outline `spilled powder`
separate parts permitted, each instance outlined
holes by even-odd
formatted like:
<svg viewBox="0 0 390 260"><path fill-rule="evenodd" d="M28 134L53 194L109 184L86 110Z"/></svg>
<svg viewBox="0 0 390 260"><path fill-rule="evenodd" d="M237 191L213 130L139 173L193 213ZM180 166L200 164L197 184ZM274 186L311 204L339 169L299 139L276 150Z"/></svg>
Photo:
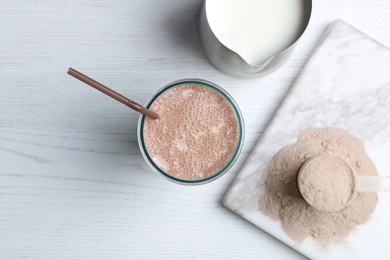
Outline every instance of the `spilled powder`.
<svg viewBox="0 0 390 260"><path fill-rule="evenodd" d="M303 197L309 204L317 209L329 212L340 210L346 207L352 198L355 190L355 180L354 173L351 166L341 158L335 156L324 154L307 160L300 169L298 177L298 187L300 192Z"/></svg>
<svg viewBox="0 0 390 260"><path fill-rule="evenodd" d="M260 210L274 220L281 221L281 225L286 234L299 243L310 236L320 245L325 246L342 242L357 226L366 222L377 205L377 193L358 192L348 206L339 211L331 212L321 211L309 205L303 198L298 189L297 182L297 174L304 162L313 157L324 154L335 155L346 161L353 169L357 175L378 175L375 166L366 153L361 141L347 132L339 128L310 128L300 134L296 143L285 147L272 159L263 173L264 187L265 192L261 195L259 205Z"/></svg>

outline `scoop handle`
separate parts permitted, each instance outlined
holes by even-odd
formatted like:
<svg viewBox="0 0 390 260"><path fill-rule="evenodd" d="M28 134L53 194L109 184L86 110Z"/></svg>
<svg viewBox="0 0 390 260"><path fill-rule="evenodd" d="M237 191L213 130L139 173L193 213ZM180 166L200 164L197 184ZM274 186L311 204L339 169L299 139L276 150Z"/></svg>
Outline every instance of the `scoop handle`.
<svg viewBox="0 0 390 260"><path fill-rule="evenodd" d="M390 177L388 176L377 176L357 175L356 177L357 184L356 189L357 191L368 192L389 191L390 191Z"/></svg>

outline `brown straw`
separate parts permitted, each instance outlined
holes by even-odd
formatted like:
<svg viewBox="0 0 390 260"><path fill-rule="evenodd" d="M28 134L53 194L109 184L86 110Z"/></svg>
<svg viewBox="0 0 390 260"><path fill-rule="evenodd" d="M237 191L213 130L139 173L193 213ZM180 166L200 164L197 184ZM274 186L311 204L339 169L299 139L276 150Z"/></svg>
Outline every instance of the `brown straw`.
<svg viewBox="0 0 390 260"><path fill-rule="evenodd" d="M91 86L92 87L113 98L116 100L137 111L152 119L157 119L159 118L158 114L125 97L111 89L94 80L70 67L68 70L68 74Z"/></svg>

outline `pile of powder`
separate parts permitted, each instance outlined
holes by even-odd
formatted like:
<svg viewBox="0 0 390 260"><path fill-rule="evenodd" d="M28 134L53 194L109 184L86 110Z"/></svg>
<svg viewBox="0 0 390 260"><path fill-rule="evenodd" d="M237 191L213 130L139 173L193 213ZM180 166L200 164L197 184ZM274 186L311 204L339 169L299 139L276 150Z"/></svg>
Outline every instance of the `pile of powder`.
<svg viewBox="0 0 390 260"><path fill-rule="evenodd" d="M263 174L265 192L260 197L259 207L262 212L275 220L281 221L282 228L290 237L299 242L310 236L318 243L323 246L341 242L355 229L357 225L365 223L377 205L377 193L368 193L358 192L349 205L340 211L330 212L321 211L309 205L303 198L298 189L297 182L297 175L304 162L313 157L323 154L338 156L348 163L358 175L378 175L375 166L366 153L361 141L344 130L337 128L310 128L300 134L296 143L285 147L271 160Z"/></svg>
<svg viewBox="0 0 390 260"><path fill-rule="evenodd" d="M355 190L355 180L354 173L351 166L344 160L336 156L328 155L324 154L310 159L305 162L300 169L298 176L298 187L302 196L309 204L317 209L329 212L340 210L346 207L352 198Z"/></svg>

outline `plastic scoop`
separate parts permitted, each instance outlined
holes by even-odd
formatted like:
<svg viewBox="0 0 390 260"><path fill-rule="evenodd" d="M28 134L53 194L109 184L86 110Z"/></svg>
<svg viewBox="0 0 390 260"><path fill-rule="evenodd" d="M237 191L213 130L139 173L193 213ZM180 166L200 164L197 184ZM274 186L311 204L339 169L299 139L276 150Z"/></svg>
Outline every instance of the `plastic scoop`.
<svg viewBox="0 0 390 260"><path fill-rule="evenodd" d="M367 175L357 175L352 167L343 159L339 157L331 155L319 155L308 160L301 166L297 178L298 188L301 194L308 204L319 210L331 212L340 210L348 206L355 196L357 192L367 192L390 191L390 177Z"/></svg>

